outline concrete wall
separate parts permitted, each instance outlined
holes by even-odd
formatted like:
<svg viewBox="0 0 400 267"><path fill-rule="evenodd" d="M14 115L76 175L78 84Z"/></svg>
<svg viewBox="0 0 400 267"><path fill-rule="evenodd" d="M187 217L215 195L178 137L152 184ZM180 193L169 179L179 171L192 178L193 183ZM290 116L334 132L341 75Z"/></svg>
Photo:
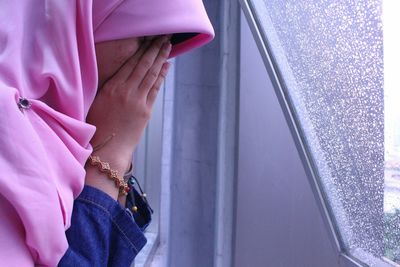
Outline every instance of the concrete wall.
<svg viewBox="0 0 400 267"><path fill-rule="evenodd" d="M176 70L174 94L174 131L172 153L171 196L170 231L170 242L169 266L180 267L213 266L214 240L215 189L217 165L218 108L219 96L219 41L219 27L220 23L219 10L220 1L208 0L205 3L210 18L216 30L216 39L210 44L203 48L177 59L175 65Z"/></svg>

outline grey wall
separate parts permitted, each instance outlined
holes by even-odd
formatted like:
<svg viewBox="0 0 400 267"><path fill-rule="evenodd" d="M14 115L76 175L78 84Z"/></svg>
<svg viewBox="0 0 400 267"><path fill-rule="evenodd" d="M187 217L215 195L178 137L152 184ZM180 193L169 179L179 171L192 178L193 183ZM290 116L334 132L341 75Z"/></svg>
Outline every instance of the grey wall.
<svg viewBox="0 0 400 267"><path fill-rule="evenodd" d="M241 40L241 60L239 148L237 194L235 261L235 267L260 266L285 267L329 267L339 266L337 251L327 231L314 197L287 125L264 66L245 19L242 17Z"/></svg>
<svg viewBox="0 0 400 267"><path fill-rule="evenodd" d="M169 266L180 267L213 266L214 242L215 185L217 166L218 108L219 94L219 26L220 22L218 16L220 1L206 0L205 4L210 18L216 30L216 39L210 44L203 48L178 58L175 64L176 72L174 94L174 131L172 152L171 199L169 254Z"/></svg>

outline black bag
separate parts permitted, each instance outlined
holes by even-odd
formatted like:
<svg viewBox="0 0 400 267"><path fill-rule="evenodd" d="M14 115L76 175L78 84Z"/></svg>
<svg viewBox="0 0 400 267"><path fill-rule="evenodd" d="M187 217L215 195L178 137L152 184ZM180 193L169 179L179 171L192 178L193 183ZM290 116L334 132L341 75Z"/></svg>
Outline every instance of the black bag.
<svg viewBox="0 0 400 267"><path fill-rule="evenodd" d="M128 183L130 187L130 191L128 192L126 204L126 208L131 212L136 223L144 231L151 222L151 216L153 211L148 202L146 196L136 178L132 175L128 180ZM138 186L138 190L134 187Z"/></svg>

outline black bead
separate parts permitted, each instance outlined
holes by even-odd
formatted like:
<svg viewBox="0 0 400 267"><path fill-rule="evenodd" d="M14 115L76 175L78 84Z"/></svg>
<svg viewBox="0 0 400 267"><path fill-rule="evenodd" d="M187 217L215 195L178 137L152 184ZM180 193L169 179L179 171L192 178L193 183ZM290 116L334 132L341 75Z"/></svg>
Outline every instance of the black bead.
<svg viewBox="0 0 400 267"><path fill-rule="evenodd" d="M19 98L19 101L18 106L22 109L29 109L31 107L31 103L28 99L24 98Z"/></svg>

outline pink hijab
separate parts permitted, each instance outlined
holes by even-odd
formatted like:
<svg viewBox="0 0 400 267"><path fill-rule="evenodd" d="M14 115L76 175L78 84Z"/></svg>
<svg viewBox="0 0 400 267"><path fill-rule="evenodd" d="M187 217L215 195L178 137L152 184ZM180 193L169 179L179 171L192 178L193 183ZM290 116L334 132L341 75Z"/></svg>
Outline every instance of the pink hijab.
<svg viewBox="0 0 400 267"><path fill-rule="evenodd" d="M85 173L83 166L91 151L89 142L96 128L84 122L97 90L97 72L94 48L95 42L139 36L173 33L183 33L175 35L172 57L204 44L213 38L214 33L201 0L176 0L172 1L140 0L126 0L38 1L20 0L16 1L1 1L0 8L0 167L1 172L0 183L0 262L10 266L56 266L68 247L64 232L70 225L73 202L83 188Z"/></svg>

